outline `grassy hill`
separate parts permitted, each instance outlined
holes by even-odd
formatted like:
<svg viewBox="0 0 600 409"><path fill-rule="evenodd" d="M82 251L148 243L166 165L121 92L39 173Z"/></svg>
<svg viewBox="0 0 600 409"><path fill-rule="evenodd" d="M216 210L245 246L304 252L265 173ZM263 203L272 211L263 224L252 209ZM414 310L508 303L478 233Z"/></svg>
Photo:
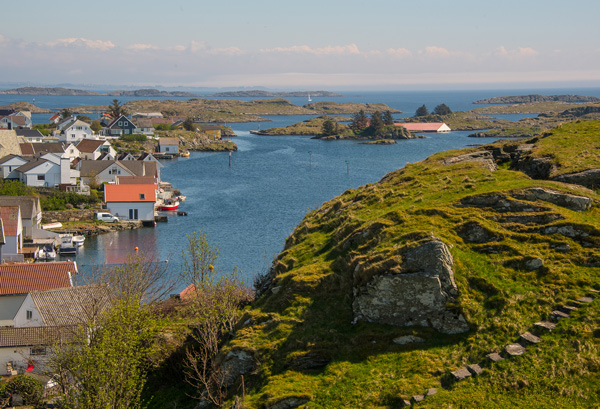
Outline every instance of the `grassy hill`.
<svg viewBox="0 0 600 409"><path fill-rule="evenodd" d="M594 121L567 124L532 140L441 153L391 173L377 183L348 191L308 214L288 238L269 275L261 278L260 296L246 312L226 351L252 356L252 369L230 391L239 397L244 390L244 408L336 407L400 408L404 401L433 387L439 392L424 399L421 407L594 407L600 405L600 299L588 304L572 301L600 290L600 212L597 205L600 195L584 187L547 180L536 180L517 170L525 158L550 160L556 170L551 176L600 167L600 124ZM356 319L356 301L375 278L408 278L415 273L409 268L411 251L432 242L447 245L458 292L444 308L467 319L468 332L441 333L423 321L409 327ZM535 322L552 319L551 312L566 304L577 308L549 334L543 335L539 344L527 346L525 354L486 366L482 375L453 383L451 372L467 364L484 362L491 351L508 356L504 349L526 331L535 331ZM398 309L399 316L413 312Z"/></svg>

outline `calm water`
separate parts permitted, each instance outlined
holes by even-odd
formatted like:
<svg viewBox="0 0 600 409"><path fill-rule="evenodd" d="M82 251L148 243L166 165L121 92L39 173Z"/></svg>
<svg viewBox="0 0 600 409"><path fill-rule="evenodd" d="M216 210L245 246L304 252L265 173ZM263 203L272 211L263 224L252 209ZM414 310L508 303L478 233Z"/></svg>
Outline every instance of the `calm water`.
<svg viewBox="0 0 600 409"><path fill-rule="evenodd" d="M297 136L274 137L250 135L248 130L292 124L311 116L272 116L270 122L246 124L229 124L237 133L238 152L233 153L230 168L227 154L205 153L192 153L190 157L164 162L163 180L170 182L188 197L179 209L188 212L188 217L172 215L167 223L159 223L157 227L102 235L88 240L76 259L84 269L92 265L121 263L135 246L155 254L158 260L169 261L170 268L179 269L179 259L189 233L201 230L208 234L210 241L221 248L218 269L228 272L236 266L242 270L244 277L249 283L255 274L267 270L273 258L282 250L285 239L308 211L317 207L348 189L375 182L389 172L402 167L408 162L417 162L436 152L492 141L468 138L469 132L453 132L445 134L431 134L425 139L398 141L397 145L361 145L351 141L325 142ZM478 107L471 103L478 99L501 95L518 95L530 93L600 95L600 89L562 89L558 90L538 90L431 92L348 93L344 97L332 99L337 102L381 102L404 112L401 116L411 115L422 103L432 110L437 104L444 103L454 110L466 110ZM68 106L109 103L114 97L55 97L35 96L37 106L57 109ZM23 100L31 102L32 97L14 96L0 96L0 105ZM291 102L300 105L307 103L305 98L290 98ZM36 122L47 122L48 114L34 116ZM134 98L118 98L123 102ZM509 118L516 121L521 115Z"/></svg>

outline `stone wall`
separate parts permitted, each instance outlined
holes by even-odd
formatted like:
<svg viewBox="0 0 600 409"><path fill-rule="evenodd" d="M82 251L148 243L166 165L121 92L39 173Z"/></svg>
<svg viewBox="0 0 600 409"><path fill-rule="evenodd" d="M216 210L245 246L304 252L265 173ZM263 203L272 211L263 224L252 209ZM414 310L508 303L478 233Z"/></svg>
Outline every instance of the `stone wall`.
<svg viewBox="0 0 600 409"><path fill-rule="evenodd" d="M95 218L95 213L99 210L87 209L85 210L76 210L54 211L44 211L42 215L44 223L67 222L75 222L80 221L91 220Z"/></svg>

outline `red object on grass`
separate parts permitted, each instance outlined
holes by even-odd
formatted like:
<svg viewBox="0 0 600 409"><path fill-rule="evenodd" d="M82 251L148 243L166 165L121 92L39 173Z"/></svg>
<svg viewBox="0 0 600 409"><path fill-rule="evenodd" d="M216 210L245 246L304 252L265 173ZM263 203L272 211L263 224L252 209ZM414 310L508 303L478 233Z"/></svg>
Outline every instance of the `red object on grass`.
<svg viewBox="0 0 600 409"><path fill-rule="evenodd" d="M29 364L27 369L26 372L32 372L34 368L34 365L33 364Z"/></svg>

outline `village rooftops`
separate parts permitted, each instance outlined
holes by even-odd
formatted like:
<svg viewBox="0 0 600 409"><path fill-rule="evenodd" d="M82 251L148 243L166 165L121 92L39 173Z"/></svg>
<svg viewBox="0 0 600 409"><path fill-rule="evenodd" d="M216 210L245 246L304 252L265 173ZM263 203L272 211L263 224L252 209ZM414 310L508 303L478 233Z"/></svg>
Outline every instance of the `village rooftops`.
<svg viewBox="0 0 600 409"><path fill-rule="evenodd" d="M37 129L16 129L15 132L16 132L18 136L22 136L26 138L28 137L33 138L42 138L45 136Z"/></svg>
<svg viewBox="0 0 600 409"><path fill-rule="evenodd" d="M156 191L159 187L155 184L152 185L148 184L127 184L111 185L105 185L105 202L156 202Z"/></svg>
<svg viewBox="0 0 600 409"><path fill-rule="evenodd" d="M0 328L0 347L20 347L27 346L52 345L58 342L71 342L75 341L77 332L75 326L54 326L50 327L44 327Z"/></svg>
<svg viewBox="0 0 600 409"><path fill-rule="evenodd" d="M33 143L21 143L20 146L23 155L27 156L31 156L38 155L46 153L52 153L63 154L65 150L64 143L59 142Z"/></svg>
<svg viewBox="0 0 600 409"><path fill-rule="evenodd" d="M71 287L72 283L71 275L78 272L77 267L75 262L52 262L50 263L38 263L12 264L0 265L0 295L8 295L25 294L37 290L42 290Z"/></svg>
<svg viewBox="0 0 600 409"><path fill-rule="evenodd" d="M4 164L4 163L9 161L10 160L14 158L19 158L25 160L21 156L12 154L10 154L5 156L1 158L0 159L0 165Z"/></svg>
<svg viewBox="0 0 600 409"><path fill-rule="evenodd" d="M119 176L117 180L119 185L132 185L141 184L146 185L151 184L156 185L157 183L156 178L152 176Z"/></svg>
<svg viewBox="0 0 600 409"><path fill-rule="evenodd" d="M49 161L45 159L35 159L15 169L15 170L19 172L24 173L37 167Z"/></svg>
<svg viewBox="0 0 600 409"><path fill-rule="evenodd" d="M0 196L0 206L19 206L21 211L22 218L29 219L33 218L37 214L41 213L41 208L39 198L32 196Z"/></svg>
<svg viewBox="0 0 600 409"><path fill-rule="evenodd" d="M0 156L10 155L8 154L20 155L22 154L21 149L19 143L19 139L24 140L23 137L19 138L14 130L0 130Z"/></svg>
<svg viewBox="0 0 600 409"><path fill-rule="evenodd" d="M117 165L130 172L135 176L155 176L157 173L157 167L156 162L148 161L129 161L101 160L82 160L80 170L82 177L89 177L95 175L97 175L109 167Z"/></svg>

